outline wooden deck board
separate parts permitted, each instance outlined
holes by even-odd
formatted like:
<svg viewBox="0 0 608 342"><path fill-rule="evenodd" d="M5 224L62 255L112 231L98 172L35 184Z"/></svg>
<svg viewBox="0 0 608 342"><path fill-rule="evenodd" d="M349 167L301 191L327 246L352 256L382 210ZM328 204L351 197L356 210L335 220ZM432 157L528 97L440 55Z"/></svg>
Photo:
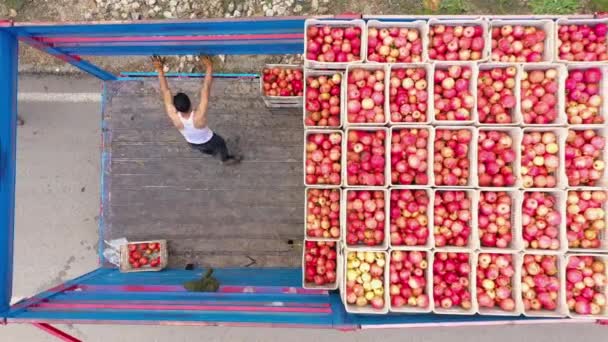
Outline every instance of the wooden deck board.
<svg viewBox="0 0 608 342"><path fill-rule="evenodd" d="M104 170L102 211L104 240L125 237L132 241L162 238L169 240L170 266L179 267L192 263L202 266L299 266L301 255L301 237L303 233L304 189L302 182L302 129L301 108L267 110L260 98L257 79L215 79L211 96L209 114L210 127L225 138L231 151L243 155L244 161L238 166L223 166L218 160L192 149L170 123L163 110L155 79L140 81L107 82L103 116L104 122L104 153L106 160ZM181 91L189 94L195 106L198 100L199 80L170 80L174 92Z"/></svg>

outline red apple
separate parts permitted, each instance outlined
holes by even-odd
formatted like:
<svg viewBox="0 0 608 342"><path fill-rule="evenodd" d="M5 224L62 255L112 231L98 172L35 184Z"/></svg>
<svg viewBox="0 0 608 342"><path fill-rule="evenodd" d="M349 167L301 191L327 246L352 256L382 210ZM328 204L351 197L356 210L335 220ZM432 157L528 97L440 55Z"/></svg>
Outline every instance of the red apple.
<svg viewBox="0 0 608 342"><path fill-rule="evenodd" d="M472 290L471 267L470 253L439 252L435 252L433 266L433 298L436 309L448 310L457 308L466 310L470 310L472 306Z"/></svg>
<svg viewBox="0 0 608 342"><path fill-rule="evenodd" d="M546 32L541 28L533 26L514 25L492 26L491 33L492 40L491 51L491 60L497 62L508 62L512 63L531 62L540 62L546 60L545 54L545 46Z"/></svg>
<svg viewBox="0 0 608 342"><path fill-rule="evenodd" d="M468 121L473 120L473 111L475 103L475 99L471 92L472 72L470 66L450 65L446 70L441 67L436 67L434 75L434 112L435 120L442 121Z"/></svg>
<svg viewBox="0 0 608 342"><path fill-rule="evenodd" d="M262 74L262 89L265 96L303 96L303 73L301 68L296 69L290 68L272 67L274 68L264 68Z"/></svg>
<svg viewBox="0 0 608 342"><path fill-rule="evenodd" d="M346 181L348 186L358 185L363 186L382 186L386 184L385 174L386 156L386 131L381 129L363 130L351 129L347 131L347 154L346 158L347 164L347 177Z"/></svg>
<svg viewBox="0 0 608 342"><path fill-rule="evenodd" d="M330 75L310 76L306 78L304 103L305 109L305 126L340 127L341 125L340 115L341 111L341 89L342 73L335 73Z"/></svg>
<svg viewBox="0 0 608 342"><path fill-rule="evenodd" d="M306 240L304 248L304 280L305 284L312 287L317 286L331 286L337 283L337 242L329 241L310 241Z"/></svg>
<svg viewBox="0 0 608 342"><path fill-rule="evenodd" d="M607 38L608 26L604 23L599 23L594 25L579 24L558 25L557 37L558 55L559 59L563 60L572 61L587 62L604 61L608 60L607 46Z"/></svg>
<svg viewBox="0 0 608 342"><path fill-rule="evenodd" d="M487 70L480 70L477 86L477 106L479 122L485 124L509 124L515 121L513 117L516 105L515 89L517 69L514 65L507 67L497 67Z"/></svg>
<svg viewBox="0 0 608 342"><path fill-rule="evenodd" d="M327 132L329 133L316 132L307 134L305 150L306 150L305 165L305 181L306 185L341 185L341 180L342 132Z"/></svg>
<svg viewBox="0 0 608 342"><path fill-rule="evenodd" d="M307 200L306 235L311 238L329 238L336 239L340 237L340 189L324 189L310 188L306 190Z"/></svg>
<svg viewBox="0 0 608 342"><path fill-rule="evenodd" d="M347 246L357 246L361 245L370 246L380 246L384 244L386 238L385 234L385 230L387 222L386 217L386 201L384 191L354 190L350 189L346 191L346 235L345 237Z"/></svg>
<svg viewBox="0 0 608 342"><path fill-rule="evenodd" d="M390 262L390 286L389 291L391 302L391 307L396 308L405 307L422 309L426 309L430 306L429 294L427 291L427 285L430 280L429 264L427 252L421 251L392 251Z"/></svg>
<svg viewBox="0 0 608 342"><path fill-rule="evenodd" d="M606 224L605 218L607 213L605 208L607 197L606 191L602 190L579 190L581 191L570 190L567 195L566 222L568 243L570 248L575 249L599 249L602 245L602 235L605 234Z"/></svg>
<svg viewBox="0 0 608 342"><path fill-rule="evenodd" d="M389 63L414 63L422 61L422 38L420 32L417 28L395 27L384 27L380 28L372 27L368 27L368 37L367 41L368 45L368 61L372 62Z"/></svg>
<svg viewBox="0 0 608 342"><path fill-rule="evenodd" d="M430 198L425 190L390 189L390 237L392 246L425 246L427 243L430 229L427 211L430 204Z"/></svg>
<svg viewBox="0 0 608 342"><path fill-rule="evenodd" d="M408 123L419 122L423 123L429 121L428 92L429 87L426 70L418 67L414 68L400 68L393 66L391 70L389 94L390 119L391 123L397 123L406 122Z"/></svg>

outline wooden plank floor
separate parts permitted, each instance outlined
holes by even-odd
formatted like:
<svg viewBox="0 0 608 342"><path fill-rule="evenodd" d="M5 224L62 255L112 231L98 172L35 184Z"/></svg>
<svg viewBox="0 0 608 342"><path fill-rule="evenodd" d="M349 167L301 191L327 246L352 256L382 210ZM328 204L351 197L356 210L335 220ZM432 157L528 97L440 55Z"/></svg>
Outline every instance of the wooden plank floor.
<svg viewBox="0 0 608 342"><path fill-rule="evenodd" d="M160 99L156 80L126 81L107 82L103 116L104 151L102 213L103 239L125 237L132 241L162 238L169 240L170 266L181 267L190 262L202 266L300 266L304 216L304 189L302 183L302 131L301 108L268 110L259 96L258 79L216 79L213 84L209 113L210 127L227 140L230 151L244 156L243 162L236 166L223 166L218 160L193 149L188 145L166 116ZM182 91L190 95L193 104L198 103L199 80L171 80L172 92Z"/></svg>

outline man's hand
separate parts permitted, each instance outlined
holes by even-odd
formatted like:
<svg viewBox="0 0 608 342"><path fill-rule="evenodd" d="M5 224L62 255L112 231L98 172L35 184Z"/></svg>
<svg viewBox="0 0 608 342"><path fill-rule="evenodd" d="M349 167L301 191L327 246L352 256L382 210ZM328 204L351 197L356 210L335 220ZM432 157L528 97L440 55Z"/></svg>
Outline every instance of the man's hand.
<svg viewBox="0 0 608 342"><path fill-rule="evenodd" d="M166 60L164 57L160 57L160 56L155 55L151 57L151 60L153 64L155 69L157 72L164 71L164 67Z"/></svg>
<svg viewBox="0 0 608 342"><path fill-rule="evenodd" d="M202 56L199 56L201 64L207 69L212 69L213 67L213 63L210 57L205 55L200 55Z"/></svg>

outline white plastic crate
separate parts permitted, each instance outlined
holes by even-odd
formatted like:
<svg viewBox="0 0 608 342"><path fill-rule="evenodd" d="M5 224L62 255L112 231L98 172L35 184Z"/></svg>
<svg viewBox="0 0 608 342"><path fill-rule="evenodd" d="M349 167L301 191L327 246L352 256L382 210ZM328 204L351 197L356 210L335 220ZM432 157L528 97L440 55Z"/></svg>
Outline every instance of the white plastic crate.
<svg viewBox="0 0 608 342"><path fill-rule="evenodd" d="M362 62L365 60L365 50L367 46L367 38L365 26L365 21L360 19L350 20L327 20L307 19L305 22L304 33L305 31L304 45L305 66L310 68L319 69L345 69L347 65L351 63ZM361 39L360 57L358 60L351 62L323 62L308 60L306 57L308 38L305 36L309 26L319 26L342 27L358 27L361 31Z"/></svg>
<svg viewBox="0 0 608 342"><path fill-rule="evenodd" d="M472 133L472 137L471 141L469 145L468 154L469 164L469 173L468 182L466 186L453 186L439 185L435 184L435 176L433 170L433 181L432 185L439 189L446 188L458 188L462 189L467 188L474 188L476 184L475 176L473 174L477 172L477 163L476 148L478 136L477 128L472 126L434 126L434 139L433 144L437 138L439 130L449 130L454 131L462 129L468 130ZM432 163L431 168L434 163L434 147L433 149L431 159Z"/></svg>
<svg viewBox="0 0 608 342"><path fill-rule="evenodd" d="M602 103L601 103L599 115L604 118L604 125L593 124L593 126L605 126L608 121L608 65L604 64L598 65L599 64L579 63L566 63L567 74L566 79L568 78L569 73L573 70L584 70L594 68L600 69L601 75L601 79L599 83L599 90L598 94L602 97ZM566 91L564 84L564 104L565 120L569 123L567 112L568 107L567 106L568 103ZM578 124L569 124L573 127L578 127Z"/></svg>
<svg viewBox="0 0 608 342"><path fill-rule="evenodd" d="M388 94L390 75L388 64L374 63L376 64L349 64L346 69L345 76L345 81L343 84L343 95L341 99L341 115L343 118L343 124L347 127L355 126L359 127L372 126L383 126L387 124L389 119L385 112L385 118L384 122L378 123L374 122L370 123L357 123L349 122L348 117L348 90L347 92L348 84L348 76L354 69L373 70L371 71L381 70L385 72L384 83L384 103L383 108L386 108L387 104L389 101Z"/></svg>
<svg viewBox="0 0 608 342"><path fill-rule="evenodd" d="M406 305L402 307L398 308L392 305L392 297L390 294L390 265L393 255L394 251L410 252L416 250L410 249L398 249L400 250L391 249L388 254L390 259L388 260L389 266L388 278L389 286L386 290L389 294L389 311L399 313L428 313L432 312L434 307L433 298L433 276L432 272L433 268L433 259L434 253L430 250L423 250L419 252L425 253L424 260L427 260L428 264L425 274L426 285L425 288L425 294L427 294L429 300L429 304L427 308L423 308L413 307Z"/></svg>
<svg viewBox="0 0 608 342"><path fill-rule="evenodd" d="M595 131L599 135L604 137L607 142L608 140L608 125L570 125L567 130L570 131L570 130L578 132L590 129ZM608 188L608 171L605 167L602 177L591 187L599 187ZM601 160L608 164L608 146L605 146L602 152L601 156ZM564 174L566 174L565 159L565 153L564 156ZM582 185L579 187L590 187L588 186ZM567 146L567 141L564 145ZM568 181L568 186L571 186Z"/></svg>
<svg viewBox="0 0 608 342"><path fill-rule="evenodd" d="M447 250L451 252L470 252L479 249L479 241L478 230L476 224L476 220L478 207L478 203L475 200L475 190L471 189L467 189L450 187L443 187L439 188L435 188L433 191L434 198L430 201L433 207L432 223L434 228L436 226L435 221L435 216L434 212L435 206L435 197L437 193L453 191L463 191L471 201L471 206L470 211L471 217L469 223L470 229L471 231L468 238L467 245L463 247L453 246L454 245L436 246L436 241L434 241L434 247L438 250ZM432 240L435 240L434 236Z"/></svg>
<svg viewBox="0 0 608 342"><path fill-rule="evenodd" d="M521 207L520 203L522 194L518 189L510 188L493 188L483 187L474 192L474 196L473 203L475 203L474 207L476 210L473 216L473 226L476 231L476 235L479 240L478 244L479 248L482 252L495 253L509 253L521 251L524 248L522 238L521 227ZM478 225L479 209L481 194L481 192L505 192L511 197L511 228L512 240L509 247L505 248L493 247L486 247L481 244L481 236Z"/></svg>
<svg viewBox="0 0 608 342"><path fill-rule="evenodd" d="M608 253L608 229L604 228L599 230L598 234L598 238L601 243L599 248L582 248L568 247L568 253ZM566 192L566 207L567 205L567 200L568 196L571 192L590 191L603 191L608 194L608 189L605 187L575 187L569 188ZM608 202L604 202L602 206L605 212L608 212ZM604 218L605 226L608 227L608 215L605 215Z"/></svg>
<svg viewBox="0 0 608 342"><path fill-rule="evenodd" d="M301 107L303 103L303 96L269 96L265 95L264 91L263 82L263 72L259 76L260 82L260 92L261 96L267 107L276 108ZM263 69L270 68L276 68L301 70L304 68L300 65L284 64L266 64ZM302 76L303 87L304 89L304 83L305 81L304 76Z"/></svg>
<svg viewBox="0 0 608 342"><path fill-rule="evenodd" d="M390 125L429 125L434 118L434 101L433 97L434 73L434 65L430 63L395 63L390 65L387 86L387 95L388 101L386 101L385 114L387 116ZM390 98L390 75L393 70L400 69L409 69L412 68L425 68L427 85L427 103L426 120L418 122L400 122L392 120L390 106L391 103Z"/></svg>
<svg viewBox="0 0 608 342"><path fill-rule="evenodd" d="M346 129L344 137L346 141L342 155L343 160L342 163L342 177L344 186L355 188L369 188L371 187L365 185L353 185L349 184L347 179L348 175L347 169L348 163L347 157L348 151L348 136L350 131L368 131L373 132L381 130L385 132L385 181L383 186L376 186L370 188L385 188L388 187L390 180L390 164L389 160L390 150L389 133L389 129L385 127L375 127L364 126L360 127L350 127Z"/></svg>
<svg viewBox="0 0 608 342"><path fill-rule="evenodd" d="M390 186L404 186L409 187L426 186L430 186L434 184L433 159L434 129L435 128L431 126L417 125L411 125L406 126L391 126L388 139L389 143L389 149L390 151L388 161L390 168L389 176L388 178ZM409 130L412 129L424 129L428 130L429 134L427 144L427 170L428 184L406 184L394 183L391 176L392 170L392 136L398 132L402 130Z"/></svg>
<svg viewBox="0 0 608 342"><path fill-rule="evenodd" d="M555 94L557 100L556 107L556 114L557 116L555 121L551 123L545 124L525 123L523 116L524 116L523 110L521 110L521 101L525 95L520 83L520 109L522 117L522 125L525 127L539 127L562 126L566 125L567 121L565 110L565 83L567 76L567 70L565 66L561 64L551 63L530 63L522 65L522 70L523 71L521 80L523 80L523 74L535 70L542 70L555 69L557 72L557 76L558 88Z"/></svg>
<svg viewBox="0 0 608 342"><path fill-rule="evenodd" d="M484 38L484 47L481 54L481 58L476 60L469 60L472 62L483 62L488 60L490 55L491 46L485 38L490 35L489 28L489 21L482 17L474 19L439 19L433 16L428 22L428 31L430 36L430 31L432 26L438 25L455 26L482 26L482 38ZM438 61L440 60L432 59L429 56L429 60L434 61ZM430 37L429 38L428 44L430 44ZM428 47L427 52L428 54Z"/></svg>
<svg viewBox="0 0 608 342"><path fill-rule="evenodd" d="M477 308L477 312L481 315L508 316L520 316L523 312L523 305L521 295L521 268L517 266L521 264L521 254L516 252L502 251L482 251L473 253L473 263L475 270L476 281L477 279L477 268L480 254L503 254L510 255L512 259L512 265L514 268L515 272L511 280L511 285L512 297L515 302L515 309L511 312L502 310L498 305L494 308L480 307L477 298L478 295L477 290L477 286L475 286L474 301Z"/></svg>
<svg viewBox="0 0 608 342"><path fill-rule="evenodd" d="M490 70L495 68L499 68L516 67L517 71L515 78L515 82L514 95L516 100L516 104L511 113L512 122L507 124L498 124L496 123L488 124L480 122L479 116L479 112L477 112L477 118L476 125L481 127L492 126L511 126L520 125L523 121L521 110L521 82L523 71L521 64L513 63L500 63L497 62L493 63L483 63L479 64L478 69L478 73L477 86L480 84L479 75L481 71ZM477 90L476 97L476 104L479 97L479 93Z"/></svg>
<svg viewBox="0 0 608 342"><path fill-rule="evenodd" d="M434 214L433 212L434 190L430 188L421 186L391 186L389 190L389 199L386 203L388 204L389 208L389 221L388 219L389 233L388 239L390 250L402 250L406 251L417 250L429 250L435 247L433 228L434 227L433 220ZM411 246L409 245L397 245L393 244L390 238L390 227L391 223L390 216L390 197L393 192L400 190L424 190L429 198L429 204L426 209L426 214L428 219L427 226L429 233L426 244L424 245Z"/></svg>
<svg viewBox="0 0 608 342"><path fill-rule="evenodd" d="M491 48L492 44L492 37L491 32L493 27L501 27L507 25L521 25L525 27L535 27L540 28L545 32L544 49L542 58L542 62L552 62L554 59L555 47L555 22L551 19L535 19L537 20L521 19L514 20L506 19L490 19L489 26L489 33L487 36L487 45ZM491 59L492 48L490 49L490 56L489 60L492 62L499 62ZM532 63L534 62L527 62L524 64Z"/></svg>
<svg viewBox="0 0 608 342"><path fill-rule="evenodd" d="M400 21L390 21L368 20L366 26L365 32L364 33L366 37L365 51L364 54L366 63L378 63L380 62L369 61L368 58L369 54L367 40L368 42L368 32L369 28L391 28L395 27L400 28L414 28L418 30L422 45L421 61L419 62L424 62L428 61L428 27L426 21L422 20L410 21L398 22Z"/></svg>
<svg viewBox="0 0 608 342"><path fill-rule="evenodd" d="M345 167L343 155L345 148L346 144L346 140L344 134L341 130L329 129L305 129L304 134L303 162L304 171L303 178L304 185L308 187L321 187L325 188L330 187L334 187L334 188L342 186L344 183L344 175L342 171ZM341 181L340 184L309 184L306 179L306 163L307 157L306 145L308 141L308 137L312 134L321 134L325 135L334 134L338 134L342 137L340 146L341 156L339 161L341 165L340 177Z"/></svg>
<svg viewBox="0 0 608 342"><path fill-rule="evenodd" d="M345 75L344 71L336 70L318 70L304 69L304 77L303 106L303 124L305 128L324 129L339 129L344 123L344 118L342 114L342 109L341 107L340 120L340 126L307 126L305 121L307 116L306 102L307 84L307 78L310 76L326 76L331 77L335 74L341 74L340 95L340 106L342 106L342 100L345 95L345 86L346 82Z"/></svg>
<svg viewBox="0 0 608 342"><path fill-rule="evenodd" d="M592 19L580 19L558 18L554 26L554 38L555 36L554 53L555 59L557 62L568 63L577 63L582 62L585 64L597 64L606 63L606 60L602 61L587 62L583 61L568 61L560 58L559 50L561 43L558 32L560 26L567 25L585 25L594 26L600 23L607 24L608 26L608 18Z"/></svg>
<svg viewBox="0 0 608 342"><path fill-rule="evenodd" d="M562 256L566 251L568 247L568 242L566 234L566 194L564 190L556 189L526 189L521 193L521 197L518 205L520 209L520 214L523 220L523 204L526 193L530 193L539 192L548 193L555 198L555 205L554 209L560 214L561 218L560 223L558 228L559 232L558 238L560 246L557 250L543 249L537 249L529 247L524 247L523 251L527 253L537 253L543 254L560 253ZM520 237L523 245L525 245L525 242L523 238L523 233L525 228L521 222L521 229L520 231L522 235Z"/></svg>
<svg viewBox="0 0 608 342"><path fill-rule="evenodd" d="M512 164L513 172L516 179L515 184L504 187L511 187L520 188L521 186L520 168L521 162L521 149L522 129L517 127L503 127L497 126L493 127L486 126L478 128L478 133L492 131L507 132L512 139L512 148L515 153L515 159ZM480 187L479 182L478 163L479 165L479 136L477 136L478 141L475 145L475 149L474 153L476 162L473 177L474 178L473 185L476 187ZM490 188L494 188L491 186L484 186Z"/></svg>
<svg viewBox="0 0 608 342"><path fill-rule="evenodd" d="M390 299L388 290L390 285L389 276L390 273L389 268L388 251L378 249L366 251L368 252L383 253L385 262L384 273L384 293L383 297L385 306L382 310L374 310L371 306L359 307L355 305L348 304L346 300L346 278L343 279L341 289L342 299L345 309L348 313L359 314L386 314L389 310L389 303ZM355 251L345 247L343 261L344 259L344 277L346 277L347 272L348 254L351 253L363 252L361 251Z"/></svg>
<svg viewBox="0 0 608 342"><path fill-rule="evenodd" d="M339 284L342 280L343 274L342 268L344 267L344 263L342 259L342 253L339 241L330 241L335 243L336 257L336 280L334 284L317 285L313 283L306 282L305 275L306 270L305 266L306 262L305 261L306 249L305 244L302 250L302 284L303 288L307 289L326 290L335 290L339 288ZM313 241L317 242L320 240L313 240L306 238L304 240L304 244L309 241Z"/></svg>
<svg viewBox="0 0 608 342"><path fill-rule="evenodd" d="M522 134L522 139L527 133L534 132L552 132L556 134L557 141L558 145L558 151L559 165L557 169L554 174L556 178L556 188L561 189L565 189L567 185L567 178L565 174L565 149L566 131L564 128L552 127L548 127L544 128L536 127L532 128L528 127L523 129ZM523 161L520 153L520 164L519 168L521 173L521 170L524 166ZM526 188L524 184L521 185L525 189L552 189L550 188L538 188L532 187ZM522 140L518 143L521 147L521 152L524 153L524 147L522 144Z"/></svg>
<svg viewBox="0 0 608 342"><path fill-rule="evenodd" d="M433 102L433 112L432 123L435 125L473 125L477 120L477 91L478 73L479 69L477 64L473 62L455 61L439 61L434 63L433 81L433 85L435 84L434 79L434 75L437 70L447 70L450 66L455 65L463 67L467 67L472 71L472 75L469 81L469 90L474 99L474 103L471 112L471 116L470 120L440 120L436 119L436 115L437 110ZM433 91L432 96L434 99L434 89Z"/></svg>
<svg viewBox="0 0 608 342"><path fill-rule="evenodd" d="M558 272L557 277L560 281L560 286L557 301L557 305L556 310L552 311L543 309L538 311L526 310L524 305L522 305L523 311L523 315L529 317L565 317L568 311L565 299L565 282L563 281L565 266L565 259L562 253L548 252L527 252L527 251L522 254L518 268L521 272L524 262L524 257L527 255L547 255L556 256L557 268ZM520 295L523 304L523 291ZM523 271L521 274L523 279ZM523 281L522 279L520 286Z"/></svg>
<svg viewBox="0 0 608 342"><path fill-rule="evenodd" d="M308 201L309 191L313 189L318 190L324 190L326 189L339 191L338 192L340 196L339 202L340 204L339 219L340 227L340 235L343 233L341 228L342 222L341 209L343 198L343 191L338 187L307 187L305 190L305 195L304 216L305 214L304 233L305 239L309 241L339 241L341 237L335 238L321 238L310 236L308 234L308 224L307 220L308 214Z"/></svg>
<svg viewBox="0 0 608 342"><path fill-rule="evenodd" d="M341 214L340 218L341 228L341 240L346 248L355 251L366 251L385 250L389 248L390 232L389 226L390 218L390 196L388 189L368 187L364 187L360 188L347 188L343 190L343 195L341 199ZM385 214L384 231L384 240L381 245L369 246L361 244L354 245L348 244L346 240L347 232L347 218L348 212L347 208L348 200L348 192L359 192L361 191L367 191L371 192L380 191L384 194L385 207L384 210Z"/></svg>
<svg viewBox="0 0 608 342"><path fill-rule="evenodd" d="M566 288L566 278L567 266L572 256L591 256L598 260L602 261L604 264L604 274L608 279L608 255L602 254L595 254L590 253L586 254L567 254L565 258L565 262L564 271L562 274L561 280L564 284L564 289ZM564 302L566 303L566 308L568 311L568 316L575 319L586 319L595 320L604 318L608 318L608 305L604 305L602 312L598 315L584 315L578 314L572 310L569 310L567 303L567 294L564 290ZM600 287L600 292L604 294L604 296L608 297L608 285Z"/></svg>
<svg viewBox="0 0 608 342"><path fill-rule="evenodd" d="M449 309L445 309L440 306L442 305L434 304L435 299L433 295L433 312L437 314L462 315L474 315L478 311L477 304L475 299L476 279L476 268L474 263L474 255L475 253L471 250L459 250L451 248L442 248L440 249L435 249L433 252L433 262L437 261L437 253L464 253L468 254L469 258L469 264L471 268L471 271L469 275L469 285L468 289L471 296L471 308L467 310L459 307L454 307Z"/></svg>

